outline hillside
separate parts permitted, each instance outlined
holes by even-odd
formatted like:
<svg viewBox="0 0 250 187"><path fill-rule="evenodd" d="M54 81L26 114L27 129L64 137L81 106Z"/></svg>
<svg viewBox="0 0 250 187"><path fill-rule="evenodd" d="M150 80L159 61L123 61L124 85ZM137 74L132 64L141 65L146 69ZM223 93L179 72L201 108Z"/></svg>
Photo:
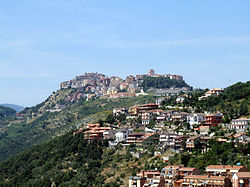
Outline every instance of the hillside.
<svg viewBox="0 0 250 187"><path fill-rule="evenodd" d="M50 141L33 147L0 164L0 186L5 185L40 186L49 186L53 184L57 186L104 186L109 187L128 186L128 177L140 169L131 168L137 166L143 167L146 160L150 159L149 155L140 159L134 158L132 156L129 152L129 148L119 148L115 149L107 148L107 141L93 141L89 143L85 140L82 133L73 136L71 131L62 136L55 138Z"/></svg>
<svg viewBox="0 0 250 187"><path fill-rule="evenodd" d="M208 165L218 164L219 165L233 165L240 163L246 166L250 167L249 157L250 149L250 144L246 145L242 145L235 147L235 143L219 143L212 139L209 143L209 149L203 153L198 149L191 153L186 151L174 155L170 158L168 163L164 162L162 158L158 156L153 156L154 147L149 148L145 154L139 159L131 156L130 152L134 147L131 145L126 147L118 146L115 148L107 148L108 144L106 140L100 141L95 140L90 142L84 140L83 132L72 136L72 131L50 141L33 147L0 164L0 186L12 185L31 186L93 186L116 187L120 186L127 187L129 176L135 175L137 171L146 170L153 170L156 168L160 170L167 165L183 165L186 167L194 167L198 168L203 172Z"/></svg>
<svg viewBox="0 0 250 187"><path fill-rule="evenodd" d="M65 108L57 111L51 112L54 106L61 101L67 95L71 93L73 89L64 89L52 94L47 100L40 104L34 107L30 108L26 108L22 113L24 116L22 122L12 124L0 134L0 162L32 146L43 142L51 139L51 138L65 133L72 129L76 129L85 124L92 121L98 121L99 118L103 118L109 110L110 111L115 107L126 107L131 106L135 104L140 104L148 102L152 102L154 100L152 96L142 96L131 98L109 99L98 99L87 101L81 99L76 102L70 103L65 103Z"/></svg>
<svg viewBox="0 0 250 187"><path fill-rule="evenodd" d="M13 104L9 104L5 103L7 104L0 104L0 105L8 107L13 109L17 112L18 112L22 111L25 107L18 105Z"/></svg>
<svg viewBox="0 0 250 187"><path fill-rule="evenodd" d="M177 103L176 101L176 97L171 98L165 102L165 106L173 105L178 106L176 105L187 107L191 107L195 108L196 112L201 112L208 111L213 112L220 111L226 114L228 114L227 115L229 119L233 119L237 118L241 116L247 116L250 111L250 81L246 81L248 82L239 82L224 89L224 92L221 93L217 96L211 96L204 99L200 100L199 99L200 96L204 95L207 90L197 90L195 91L187 97L185 97L185 100L181 103Z"/></svg>
<svg viewBox="0 0 250 187"><path fill-rule="evenodd" d="M0 105L0 117L8 116L13 115L17 112L13 109L12 108Z"/></svg>
<svg viewBox="0 0 250 187"><path fill-rule="evenodd" d="M82 136L81 134L72 137L72 133L68 133L49 142L32 148L17 156L11 162L9 161L5 162L0 165L0 185L6 185L21 184L25 186L35 185L42 186L50 186L51 184L60 185L71 185L76 186L80 183L84 186L100 186L103 182L103 176L99 175L101 168L101 161L105 145L101 142L97 142L87 143ZM9 174L13 172L13 175Z"/></svg>

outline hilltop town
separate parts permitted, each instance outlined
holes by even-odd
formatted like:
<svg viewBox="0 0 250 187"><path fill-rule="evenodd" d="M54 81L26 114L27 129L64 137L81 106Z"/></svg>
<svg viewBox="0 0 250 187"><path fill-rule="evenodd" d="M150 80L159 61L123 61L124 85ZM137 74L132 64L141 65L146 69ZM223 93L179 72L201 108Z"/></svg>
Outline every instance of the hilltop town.
<svg viewBox="0 0 250 187"><path fill-rule="evenodd" d="M60 89L69 88L79 88L86 92L85 96L88 98L98 97L105 98L113 98L128 97L132 97L140 95L146 95L141 85L146 77L158 78L163 77L167 78L170 80L183 81L183 77L180 75L165 74L161 75L160 74L156 74L154 70L150 69L147 74L134 76L132 75L127 76L124 81L121 77L113 76L109 77L99 73L86 73L71 80L60 83ZM172 93L178 93L181 91L190 91L190 87L188 86L179 87L178 85L166 88L163 90L158 90L157 94L161 93L162 94L167 93L171 94ZM82 92L78 92L77 98L83 96Z"/></svg>

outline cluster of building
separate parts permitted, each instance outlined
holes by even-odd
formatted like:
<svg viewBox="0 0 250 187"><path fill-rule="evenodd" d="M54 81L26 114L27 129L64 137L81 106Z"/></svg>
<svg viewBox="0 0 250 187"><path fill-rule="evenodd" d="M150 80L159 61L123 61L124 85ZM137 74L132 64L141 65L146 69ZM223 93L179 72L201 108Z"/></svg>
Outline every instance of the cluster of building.
<svg viewBox="0 0 250 187"><path fill-rule="evenodd" d="M154 155L159 156L163 158L164 153L168 150L172 153L178 153L185 150L190 152L199 149L203 152L208 149L209 140L213 139L221 143L234 141L236 147L240 144L250 144L250 138L246 133L249 129L250 118L241 118L232 120L229 124L222 123L223 113L193 113L183 112L176 110L163 110L160 106L163 101L169 99L169 97L161 97L156 99L155 103L150 103L134 106L127 108L113 108L113 115L115 118L121 115L126 116L126 120L123 124L113 125L104 123L104 127L99 124L89 124L85 127L74 133L84 133L84 138L90 141L94 139L108 139L111 148L119 144L125 146L134 145L131 154L136 157L139 158L145 154L149 147L154 147ZM138 172L137 175L129 178L129 186L133 187L160 186L211 186L245 186L249 185L250 176L245 167L241 166L207 166L205 175L201 175L198 169L179 166L166 166L162 171L144 171ZM229 133L228 138L218 137L214 138L214 134L210 130L218 125L225 130L233 130L237 133ZM163 160L168 161L169 157ZM154 124L152 127L149 125Z"/></svg>
<svg viewBox="0 0 250 187"><path fill-rule="evenodd" d="M210 165L206 167L206 173L201 175L199 169L194 168L190 167L186 167L173 165L174 166L168 166L164 167L161 171L157 170L143 171L137 172L136 176L129 177L129 187L180 187L185 186L189 187L195 186L218 187L231 187L229 186L238 187L242 187L240 186L246 187L250 186L250 173L246 167L238 165L231 166L229 165Z"/></svg>
<svg viewBox="0 0 250 187"><path fill-rule="evenodd" d="M135 97L137 92L138 93L142 90L139 86L142 82L144 77L148 76L153 77L169 77L170 79L183 80L183 78L181 75L163 74L165 75L156 74L154 70L150 69L148 74L132 76L132 75L127 76L125 80L119 77L115 76L108 77L103 74L95 73L86 73L71 80L63 82L59 85L61 89L66 88L82 88L85 92L93 94L97 97L115 98L128 97ZM66 99L69 101L74 101L83 96L80 91L74 94L73 94ZM177 91L178 93L183 89L181 88L170 88L172 89L167 89L169 93L173 93ZM84 96L88 97L90 95L85 95ZM93 95L90 96L93 97Z"/></svg>
<svg viewBox="0 0 250 187"><path fill-rule="evenodd" d="M173 110L161 110L158 103L162 101L162 99L169 99L167 97L163 98L158 98L155 103L149 103L128 108L113 108L113 116L116 117L120 115L125 115L126 117L125 124L119 124L116 126L105 123L105 127L101 127L100 124L88 124L87 127L88 130L84 132L85 138L89 140L96 139L110 139L110 146L114 146L118 144L121 144L125 146L131 144L135 144L135 146L139 152L143 152L148 146L153 145L162 153L169 149L174 152L180 152L185 149L191 151L197 148L197 141L199 144L200 148L206 150L208 141L213 138L213 133L210 132L211 128L220 125L222 125L224 129L235 130L236 132L232 138L238 143L250 143L250 137L245 133L249 128L250 119L246 118L235 119L229 124L223 124L222 122L223 114L219 113L190 113ZM224 142L232 141L221 138L218 138L217 141ZM151 123L155 124L151 127L150 127ZM75 133L81 132L83 129ZM182 129L177 128L182 126Z"/></svg>

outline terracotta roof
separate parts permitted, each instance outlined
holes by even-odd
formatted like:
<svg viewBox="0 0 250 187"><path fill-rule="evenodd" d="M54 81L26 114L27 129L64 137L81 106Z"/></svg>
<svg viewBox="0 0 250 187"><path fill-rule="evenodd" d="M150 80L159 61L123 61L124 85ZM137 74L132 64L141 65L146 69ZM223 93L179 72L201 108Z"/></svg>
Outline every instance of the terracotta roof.
<svg viewBox="0 0 250 187"><path fill-rule="evenodd" d="M236 175L240 178L250 178L250 172L237 172Z"/></svg>
<svg viewBox="0 0 250 187"><path fill-rule="evenodd" d="M216 116L223 116L219 113L215 113L213 114L209 114L205 115L205 117Z"/></svg>
<svg viewBox="0 0 250 187"><path fill-rule="evenodd" d="M238 170L244 168L244 166L240 166L234 165L235 166L227 165L210 165L205 168L207 169L228 169L232 170L230 169Z"/></svg>
<svg viewBox="0 0 250 187"><path fill-rule="evenodd" d="M231 121L240 121L245 120L249 121L250 119L250 118L237 118L239 119L234 119Z"/></svg>
<svg viewBox="0 0 250 187"><path fill-rule="evenodd" d="M153 105L157 105L158 107L158 104L154 103L150 103L142 105L144 106Z"/></svg>
<svg viewBox="0 0 250 187"><path fill-rule="evenodd" d="M157 171L144 171L144 175L151 174L161 174L161 172ZM141 171L136 174L143 174L143 171Z"/></svg>
<svg viewBox="0 0 250 187"><path fill-rule="evenodd" d="M196 169L197 168L184 167L182 167L178 170L183 171L192 171Z"/></svg>
<svg viewBox="0 0 250 187"><path fill-rule="evenodd" d="M183 183L184 181L184 179L180 179L176 181L174 182L176 183Z"/></svg>
<svg viewBox="0 0 250 187"><path fill-rule="evenodd" d="M225 176L215 176L201 175L191 175L183 177L186 179L186 178L195 179L209 179L220 180L224 180L225 178Z"/></svg>

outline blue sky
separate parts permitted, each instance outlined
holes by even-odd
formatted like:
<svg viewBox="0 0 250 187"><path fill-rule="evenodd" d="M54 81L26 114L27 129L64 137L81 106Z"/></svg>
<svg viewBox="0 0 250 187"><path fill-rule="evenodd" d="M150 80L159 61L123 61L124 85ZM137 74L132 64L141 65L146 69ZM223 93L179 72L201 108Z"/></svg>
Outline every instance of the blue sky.
<svg viewBox="0 0 250 187"><path fill-rule="evenodd" d="M123 77L130 74L134 75L145 73L151 68L155 69L157 73L170 73L183 75L186 82L195 87L206 88L218 87L223 88L236 82L249 80L250 70L250 0L236 0L204 0L200 1L194 0L156 0L59 0L0 0L0 103L12 103L27 106L35 105L46 99L51 93L59 88L59 83L73 78L86 72L99 72L109 75L115 75Z"/></svg>

